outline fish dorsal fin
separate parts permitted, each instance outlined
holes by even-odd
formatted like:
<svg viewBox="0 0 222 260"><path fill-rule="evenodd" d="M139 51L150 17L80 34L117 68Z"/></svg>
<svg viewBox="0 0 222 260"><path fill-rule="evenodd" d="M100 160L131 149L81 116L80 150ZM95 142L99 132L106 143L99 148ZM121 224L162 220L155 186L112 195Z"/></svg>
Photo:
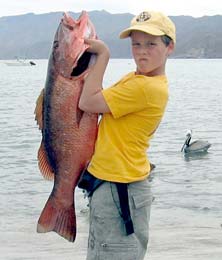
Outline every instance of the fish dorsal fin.
<svg viewBox="0 0 222 260"><path fill-rule="evenodd" d="M44 90L43 88L39 96L36 101L36 105L34 113L35 115L35 120L36 120L40 130L44 129L43 128L43 108L44 94Z"/></svg>
<svg viewBox="0 0 222 260"><path fill-rule="evenodd" d="M45 179L50 180L54 180L54 173L50 164L47 158L47 156L43 142L42 141L39 149L38 152L38 163L40 171Z"/></svg>

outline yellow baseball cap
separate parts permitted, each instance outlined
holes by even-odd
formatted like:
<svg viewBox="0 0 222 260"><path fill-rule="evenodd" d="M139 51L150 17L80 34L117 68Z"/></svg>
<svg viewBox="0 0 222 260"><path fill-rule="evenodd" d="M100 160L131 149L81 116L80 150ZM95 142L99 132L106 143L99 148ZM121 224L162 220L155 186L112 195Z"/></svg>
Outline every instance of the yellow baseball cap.
<svg viewBox="0 0 222 260"><path fill-rule="evenodd" d="M166 35L170 37L173 41L175 44L176 40L176 29L174 24L171 19L160 12L150 11L143 11L143 12L133 18L131 22L131 26L120 33L119 37L122 39L129 37L131 32L135 30L144 32L152 35L159 36Z"/></svg>

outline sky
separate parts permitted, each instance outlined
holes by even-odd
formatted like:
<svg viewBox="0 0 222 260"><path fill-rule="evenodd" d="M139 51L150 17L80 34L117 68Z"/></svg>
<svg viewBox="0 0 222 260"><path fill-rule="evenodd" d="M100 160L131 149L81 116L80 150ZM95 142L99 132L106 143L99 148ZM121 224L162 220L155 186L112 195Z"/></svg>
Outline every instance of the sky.
<svg viewBox="0 0 222 260"><path fill-rule="evenodd" d="M137 14L144 10L152 10L164 12L165 14L170 16L185 15L189 15L195 17L200 17L206 15L222 15L222 1L218 0L186 0L182 1L178 0L59 0L61 1L55 0L0 0L0 17L5 16L19 15L32 12L32 13L39 14L60 11L68 11L79 12L83 10L89 11L96 10L105 10L111 13L126 13Z"/></svg>

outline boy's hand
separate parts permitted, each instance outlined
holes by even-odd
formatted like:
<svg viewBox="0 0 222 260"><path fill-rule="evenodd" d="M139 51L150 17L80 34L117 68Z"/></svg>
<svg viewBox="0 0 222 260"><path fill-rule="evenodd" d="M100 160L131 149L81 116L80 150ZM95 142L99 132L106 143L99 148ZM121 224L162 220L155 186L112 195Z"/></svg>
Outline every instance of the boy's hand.
<svg viewBox="0 0 222 260"><path fill-rule="evenodd" d="M103 41L95 39L84 39L85 44L89 45L89 49L88 47L87 51L93 53L100 55L100 54L104 54L108 55L108 57L110 56L110 52L108 47L107 46Z"/></svg>

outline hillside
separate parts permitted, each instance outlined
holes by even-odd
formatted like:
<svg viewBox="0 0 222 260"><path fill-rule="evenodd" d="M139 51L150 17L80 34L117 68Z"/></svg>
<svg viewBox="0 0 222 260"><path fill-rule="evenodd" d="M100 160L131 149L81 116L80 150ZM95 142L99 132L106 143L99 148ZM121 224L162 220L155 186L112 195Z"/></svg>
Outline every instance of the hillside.
<svg viewBox="0 0 222 260"><path fill-rule="evenodd" d="M24 15L0 17L0 59L12 59L16 56L35 59L42 58L48 58L55 32L62 16L62 12L53 12L55 13L37 14L29 13ZM199 18L194 18L190 16L174 16L170 18L175 22L177 29L177 42L176 49L172 57L177 58L222 58L222 26L222 16L206 16ZM111 14L103 10L89 12L89 15L96 28L99 38L105 41L110 48L112 58L127 58L131 57L128 40L119 40L118 35L120 31L128 26L133 15L128 13L122 14ZM79 13L69 12L74 18L78 18Z"/></svg>

